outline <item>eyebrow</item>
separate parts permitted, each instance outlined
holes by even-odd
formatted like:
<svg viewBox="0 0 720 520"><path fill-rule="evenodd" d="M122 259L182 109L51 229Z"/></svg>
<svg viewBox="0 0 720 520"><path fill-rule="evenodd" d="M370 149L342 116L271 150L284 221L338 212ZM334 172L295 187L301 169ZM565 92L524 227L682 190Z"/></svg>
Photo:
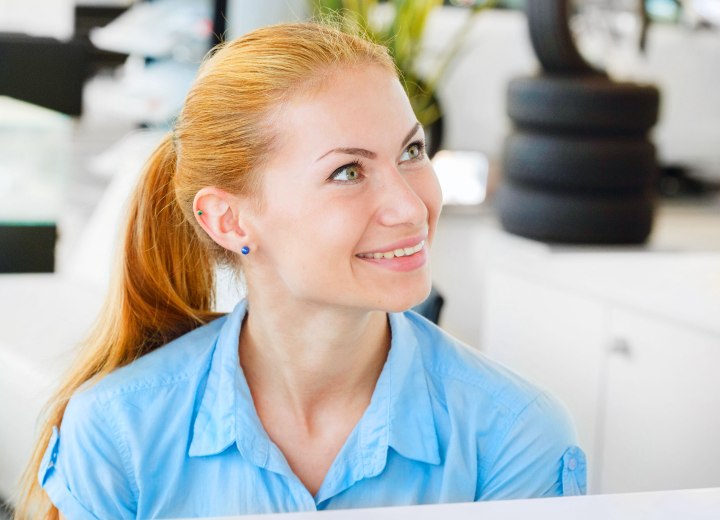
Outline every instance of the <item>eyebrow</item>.
<svg viewBox="0 0 720 520"><path fill-rule="evenodd" d="M376 153L366 149L353 147L338 147L330 150L315 160L319 161L331 153L338 153L361 156L370 159L374 159L378 156ZM416 133L421 125L417 121L405 138L402 143L401 148L405 147Z"/></svg>

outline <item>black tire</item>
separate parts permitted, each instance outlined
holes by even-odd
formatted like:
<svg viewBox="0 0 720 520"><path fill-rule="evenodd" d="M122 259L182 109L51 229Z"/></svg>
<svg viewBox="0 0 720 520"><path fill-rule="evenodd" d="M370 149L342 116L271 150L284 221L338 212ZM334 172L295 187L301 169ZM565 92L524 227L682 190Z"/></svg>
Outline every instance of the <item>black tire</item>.
<svg viewBox="0 0 720 520"><path fill-rule="evenodd" d="M655 146L646 139L640 138L588 138L536 133L515 132L506 139L503 154L503 174L512 182L570 192L589 193L640 193L649 191L656 183L658 170L655 158Z"/></svg>
<svg viewBox="0 0 720 520"><path fill-rule="evenodd" d="M502 227L508 232L525 237L548 242L595 244L636 244L644 242L650 234L654 210L653 198L647 194L624 196L582 196L575 194L566 194L540 190L506 182L501 185L496 197L496 203Z"/></svg>
<svg viewBox="0 0 720 520"><path fill-rule="evenodd" d="M569 17L569 0L527 0L526 5L526 12L531 42L536 55L544 70L551 73L568 74L606 74L594 68L582 57L577 48L571 33L568 21Z"/></svg>
<svg viewBox="0 0 720 520"><path fill-rule="evenodd" d="M583 133L599 135L645 135L658 119L660 97L658 89L653 86L611 81L606 79L586 76L575 77L545 76L515 78L509 82L507 94L507 113L517 127L565 133Z"/></svg>

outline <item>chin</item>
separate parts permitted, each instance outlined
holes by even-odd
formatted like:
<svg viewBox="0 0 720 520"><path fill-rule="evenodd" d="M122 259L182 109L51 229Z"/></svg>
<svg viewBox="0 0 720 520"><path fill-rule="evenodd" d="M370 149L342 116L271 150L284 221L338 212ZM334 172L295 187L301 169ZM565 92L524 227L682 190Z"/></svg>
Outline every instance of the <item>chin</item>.
<svg viewBox="0 0 720 520"><path fill-rule="evenodd" d="M384 303L382 310L389 312L403 312L425 301L430 293L432 284L428 283L425 286L416 288L413 292L408 291L406 294L397 294L392 298L388 298Z"/></svg>

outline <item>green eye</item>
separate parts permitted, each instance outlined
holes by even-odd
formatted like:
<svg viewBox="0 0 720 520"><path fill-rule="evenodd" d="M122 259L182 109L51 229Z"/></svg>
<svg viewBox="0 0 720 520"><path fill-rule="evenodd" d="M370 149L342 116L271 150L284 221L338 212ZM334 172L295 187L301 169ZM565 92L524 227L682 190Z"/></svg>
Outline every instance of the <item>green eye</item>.
<svg viewBox="0 0 720 520"><path fill-rule="evenodd" d="M424 156L424 144L420 142L416 142L409 145L403 153L401 159L403 161L410 161L419 159Z"/></svg>
<svg viewBox="0 0 720 520"><path fill-rule="evenodd" d="M330 179L336 181L356 182L361 179L360 165L355 163L343 166L335 171L331 176Z"/></svg>

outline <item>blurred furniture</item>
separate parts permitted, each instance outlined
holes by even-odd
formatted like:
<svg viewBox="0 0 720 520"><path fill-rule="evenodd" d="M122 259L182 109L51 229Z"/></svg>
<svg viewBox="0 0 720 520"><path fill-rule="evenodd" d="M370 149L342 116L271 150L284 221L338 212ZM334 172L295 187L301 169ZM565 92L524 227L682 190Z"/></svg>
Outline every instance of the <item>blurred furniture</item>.
<svg viewBox="0 0 720 520"><path fill-rule="evenodd" d="M46 37L37 37L14 33L0 33L0 95L9 96L71 115L80 115L82 110L82 89L85 76L85 47L81 42L73 40L66 42Z"/></svg>
<svg viewBox="0 0 720 520"><path fill-rule="evenodd" d="M55 263L56 221L63 203L65 183L68 177L73 129L73 122L71 118L53 111L0 95L0 200L4 201L0 207L0 273L53 272Z"/></svg>
<svg viewBox="0 0 720 520"><path fill-rule="evenodd" d="M126 1L115 5L89 0L74 6L74 39L82 43L85 48L86 58L84 78L89 78L103 69L121 66L127 58L127 54L107 51L95 47L89 40L90 31L96 27L101 27L106 25L126 11L128 6Z"/></svg>
<svg viewBox="0 0 720 520"><path fill-rule="evenodd" d="M485 275L486 290L483 305L483 351L552 391L566 403L575 419L582 447L587 451L591 493L609 493L720 486L720 418L716 412L720 407L720 281L720 200L709 205L665 207L658 213L657 228L647 246L613 248L554 246L498 232L492 240Z"/></svg>
<svg viewBox="0 0 720 520"><path fill-rule="evenodd" d="M429 296L420 304L419 304L411 309L434 323L439 324L442 308L444 304L444 298L436 288L432 287Z"/></svg>

